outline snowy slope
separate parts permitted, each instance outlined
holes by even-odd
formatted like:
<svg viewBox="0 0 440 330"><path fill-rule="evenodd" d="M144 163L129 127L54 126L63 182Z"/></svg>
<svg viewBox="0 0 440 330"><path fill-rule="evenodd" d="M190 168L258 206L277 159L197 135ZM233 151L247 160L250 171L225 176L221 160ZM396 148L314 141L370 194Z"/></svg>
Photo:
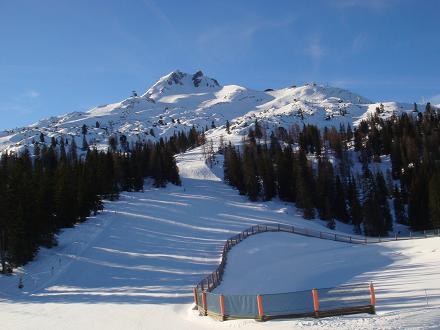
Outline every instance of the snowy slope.
<svg viewBox="0 0 440 330"><path fill-rule="evenodd" d="M169 186L165 189L154 189L147 183L145 193L123 193L120 200L106 203L104 212L73 228L64 230L59 239L60 245L50 250L43 249L34 261L24 267L11 277L0 277L0 318L4 329L197 329L223 329L227 328L266 329L318 328L365 329L435 328L440 323L439 239L393 242L370 246L357 246L281 233L261 234L248 239L232 249L225 275L225 282L219 289L232 292L252 284L257 291L264 285L266 292L271 292L373 280L377 286L378 316L358 315L317 320L309 319L274 321L264 323L248 320L220 322L198 316L192 309L192 286L217 266L224 239L254 224L278 222L316 229L323 229L321 221L304 221L292 206L277 201L254 203L248 201L222 182L220 167L208 168L202 159L201 147L178 157L178 163L183 181L182 187ZM16 288L20 274L24 280L23 291ZM429 299L426 306L425 288ZM268 261L261 264L261 257Z"/></svg>
<svg viewBox="0 0 440 330"><path fill-rule="evenodd" d="M428 294L428 305L440 307L440 288L437 284L440 275L440 268L437 264L440 257L440 251L437 247L440 242L440 238L421 240L392 242L362 246L330 241L312 240L308 237L296 236L286 233L266 233L246 240L233 249L228 257L228 269L221 285L215 289L218 293L237 294L279 293L306 290L315 287L332 287L350 283L363 283L374 282L378 299L377 312L383 313L399 309L403 307L420 308L426 307L426 294Z"/></svg>
<svg viewBox="0 0 440 330"><path fill-rule="evenodd" d="M364 97L340 88L310 84L276 90L258 91L235 85L221 86L217 80L207 77L201 71L191 74L175 71L160 79L141 96L132 96L119 102L98 106L86 112L75 112L56 117L47 118L27 127L0 132L0 152L7 150L20 151L26 146L31 146L33 141L39 141L40 133L44 134L46 143L50 143L50 137L71 139L75 138L78 146L82 146L82 126L87 124L88 130L86 137L90 145L106 149L110 135L126 135L131 142L152 140L173 135L176 132L189 129L194 125L200 130L211 127L212 123L223 130L227 119L231 124L232 135L245 136L256 118L269 130L281 126L287 128L295 123L300 125L309 123L321 126L334 126L338 128L340 124L357 124L359 120L374 112L379 103L373 103ZM390 114L413 110L414 105L392 102L384 103L386 111L381 115L389 118ZM423 109L424 105L419 105L419 109Z"/></svg>
<svg viewBox="0 0 440 330"><path fill-rule="evenodd" d="M255 290L269 292L287 291L373 280L378 288L378 316L361 315L320 320L295 320L260 323L253 321L231 321L223 323L200 317L191 309L192 286L218 266L223 240L254 224L277 222L324 230L324 221L305 221L293 206L279 201L252 203L222 182L222 166L207 167L202 156L202 148L197 148L177 157L183 187L169 186L165 189L154 189L147 181L145 193L122 193L120 201L106 202L104 212L75 228L63 230L59 238L59 246L50 250L42 249L35 260L9 277L0 277L0 318L5 329L122 329L211 329L215 328L288 329L301 327L365 329L388 328L434 328L440 324L440 290L438 252L439 239L387 243L373 246L354 246L292 235L263 234L250 238L232 250L224 282L217 290L243 293L244 284L252 283ZM163 77L141 96L133 96L119 102L97 107L87 112L76 112L39 121L31 126L0 133L0 150L20 151L43 133L48 144L51 137L75 138L78 146L82 144L82 125L88 125L87 142L100 148L106 148L110 135L125 134L132 142L167 137L180 130L187 130L193 125L201 129L214 123L217 127L208 131L207 136L217 146L221 138L239 144L257 118L267 129L305 123L323 126L353 124L375 112L380 105L346 90L325 86L308 85L277 90L257 91L234 85L222 86L215 80L199 73L189 74L176 71ZM385 101L382 115L385 119L395 113L412 112L413 105ZM224 126L227 119L231 124L231 134L226 134ZM17 289L19 276L23 276L24 290ZM259 264L261 256L271 259L270 263ZM347 230L338 224L338 230Z"/></svg>

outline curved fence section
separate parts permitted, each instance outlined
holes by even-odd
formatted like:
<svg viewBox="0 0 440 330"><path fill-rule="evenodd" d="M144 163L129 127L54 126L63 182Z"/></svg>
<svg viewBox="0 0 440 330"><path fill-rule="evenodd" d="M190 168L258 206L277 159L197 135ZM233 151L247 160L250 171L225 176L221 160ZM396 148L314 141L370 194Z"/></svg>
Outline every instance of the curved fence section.
<svg viewBox="0 0 440 330"><path fill-rule="evenodd" d="M261 233L268 232L285 232L305 236L354 244L371 244L399 240L417 239L440 236L440 231L439 229L416 232L410 232L409 236L396 235L392 237L371 237L355 236L326 232L282 224L275 224L255 225L228 239L223 246L220 263L217 269L197 284L196 289L200 291L205 291L210 292L218 286L222 279L227 258L227 254L231 248L250 236Z"/></svg>
<svg viewBox="0 0 440 330"><path fill-rule="evenodd" d="M266 232L284 232L311 237L354 244L367 244L398 240L405 240L440 236L440 229L418 232L410 232L409 236L396 235L392 237L371 237L353 236L320 231L282 224L273 224L255 225L228 239L224 244L221 256L221 261L217 269L197 284L194 290L194 300L201 314L214 316L223 320L230 318L245 318L266 319L283 317L306 316L320 316L346 314L365 312L374 313L375 299L374 286L365 284L354 284L333 288L315 289L306 291L274 294L252 295L225 295L211 293L222 281L227 259L227 255L231 248L250 236Z"/></svg>

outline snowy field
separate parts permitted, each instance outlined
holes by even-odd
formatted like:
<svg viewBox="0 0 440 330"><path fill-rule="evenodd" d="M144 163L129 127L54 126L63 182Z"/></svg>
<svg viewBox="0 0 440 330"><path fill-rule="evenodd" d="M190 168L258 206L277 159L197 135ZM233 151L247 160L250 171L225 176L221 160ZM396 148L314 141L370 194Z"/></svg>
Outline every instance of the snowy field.
<svg viewBox="0 0 440 330"><path fill-rule="evenodd" d="M34 261L18 271L12 276L0 277L0 317L2 329L256 329L328 328L357 329L440 328L440 239L392 242L369 246L357 246L282 233L266 233L249 238L231 250L223 284L217 289L226 292L275 292L306 289L373 280L377 288L378 315L359 315L321 319L284 320L261 323L251 320L218 322L206 317L200 317L192 309L192 287L218 264L223 241L234 234L254 224L277 222L323 230L321 221L304 221L292 207L280 202L251 203L222 182L219 167L211 171L199 158L199 149L179 157L179 167L183 181L182 187L169 186L165 189L154 189L147 183L145 193L123 193L118 201L105 203L105 212L74 228L64 230L59 237L59 246L50 250L43 249ZM19 276L23 276L24 289L17 289Z"/></svg>

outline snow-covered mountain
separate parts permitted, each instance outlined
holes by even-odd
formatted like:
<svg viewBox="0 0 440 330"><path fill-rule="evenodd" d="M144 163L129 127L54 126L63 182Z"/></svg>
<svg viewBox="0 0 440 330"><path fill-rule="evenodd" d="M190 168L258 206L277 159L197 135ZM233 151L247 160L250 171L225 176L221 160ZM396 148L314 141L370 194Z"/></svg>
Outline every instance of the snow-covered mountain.
<svg viewBox="0 0 440 330"><path fill-rule="evenodd" d="M258 91L235 85L221 86L217 80L206 76L200 71L193 74L174 71L160 79L141 96L134 95L120 102L98 106L86 112L74 112L41 120L27 127L0 132L0 151L20 151L26 146L31 147L34 141L39 141L42 132L47 144L52 137L70 139L75 138L77 145L82 146L82 126L87 125L87 140L89 144L101 148L107 148L109 136L125 134L130 142L156 140L162 137L168 137L179 131L187 130L194 125L197 129L211 128L213 123L218 128L224 126L227 120L231 123L231 135L238 137L245 135L257 118L267 130L281 126L286 128L295 123L339 127L340 123L354 125L374 111L380 105L352 92L340 88L310 84L302 86L293 86L276 90L270 89ZM394 113L413 110L413 104L386 102L381 115L387 117Z"/></svg>

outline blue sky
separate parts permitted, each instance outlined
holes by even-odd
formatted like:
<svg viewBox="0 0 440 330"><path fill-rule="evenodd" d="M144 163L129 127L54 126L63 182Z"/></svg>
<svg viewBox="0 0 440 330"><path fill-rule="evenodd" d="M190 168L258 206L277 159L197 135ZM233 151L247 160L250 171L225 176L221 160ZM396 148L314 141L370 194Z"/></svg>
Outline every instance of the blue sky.
<svg viewBox="0 0 440 330"><path fill-rule="evenodd" d="M70 0L0 0L0 129L27 125L41 118L73 111L84 111L93 106L117 101L129 96L132 90L143 92L162 76L176 69L186 72L193 72L200 69L223 84L237 84L256 89L275 88L312 81L347 88L374 100L429 101L440 103L440 42L439 23L440 1L432 0L359 0L295 1L229 0L215 1L193 0L134 0L130 1Z"/></svg>

